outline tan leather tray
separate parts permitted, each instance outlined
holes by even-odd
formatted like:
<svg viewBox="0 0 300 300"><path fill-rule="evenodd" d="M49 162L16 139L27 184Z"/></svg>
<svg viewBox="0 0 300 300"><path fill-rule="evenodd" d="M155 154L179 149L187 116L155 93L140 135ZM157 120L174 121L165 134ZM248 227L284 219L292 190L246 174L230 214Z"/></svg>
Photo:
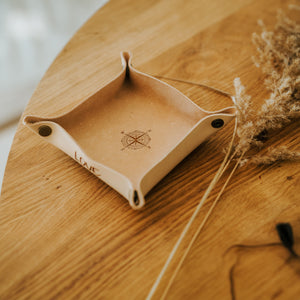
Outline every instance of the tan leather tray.
<svg viewBox="0 0 300 300"><path fill-rule="evenodd" d="M202 109L175 88L155 78L134 69L131 64L131 55L127 52L121 52L123 68L114 80L69 112L55 118L47 119L36 116L28 116L24 117L24 123L48 142L54 145L69 155L79 163L116 190L128 200L131 206L135 209L141 208L145 203L144 197L153 186L159 181L186 156L208 137L229 122L235 115L235 107L230 107L214 112L209 112Z"/></svg>

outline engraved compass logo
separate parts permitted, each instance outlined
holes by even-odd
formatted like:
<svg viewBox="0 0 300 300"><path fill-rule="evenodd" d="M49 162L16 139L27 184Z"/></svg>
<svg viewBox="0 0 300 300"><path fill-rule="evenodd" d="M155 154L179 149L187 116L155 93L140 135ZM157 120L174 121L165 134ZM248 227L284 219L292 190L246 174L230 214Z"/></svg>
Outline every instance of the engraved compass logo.
<svg viewBox="0 0 300 300"><path fill-rule="evenodd" d="M151 132L151 130L146 131L146 132L138 130L134 130L134 131L127 133L123 131L120 133L124 135L123 136L121 140L123 147L121 150L128 149L136 150L139 149L146 147L150 149L151 147L148 145L151 140L150 135L149 137L149 132Z"/></svg>

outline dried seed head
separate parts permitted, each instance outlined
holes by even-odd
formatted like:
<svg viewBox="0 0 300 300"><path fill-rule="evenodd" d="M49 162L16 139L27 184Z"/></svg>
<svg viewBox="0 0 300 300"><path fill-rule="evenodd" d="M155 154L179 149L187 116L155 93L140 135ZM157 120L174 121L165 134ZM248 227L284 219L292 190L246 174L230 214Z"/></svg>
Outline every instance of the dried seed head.
<svg viewBox="0 0 300 300"><path fill-rule="evenodd" d="M247 95L244 87L241 83L240 79L236 78L234 82L237 113L237 141L235 145L237 156L247 152L255 147L262 147L268 136L268 131L280 129L285 125L300 116L300 40L300 26L293 21L289 19L280 11L278 15L278 21L273 31L268 31L262 20L258 21L262 31L261 34L254 33L252 38L253 42L257 49L257 54L254 59L256 66L259 66L266 77L265 82L265 86L270 92L269 97L263 101L260 109L254 113L252 108L251 97ZM246 159L242 160L242 163L250 162L259 163L272 163L278 160L298 160L300 153L296 151L290 151L285 148L272 149L265 155L255 155Z"/></svg>

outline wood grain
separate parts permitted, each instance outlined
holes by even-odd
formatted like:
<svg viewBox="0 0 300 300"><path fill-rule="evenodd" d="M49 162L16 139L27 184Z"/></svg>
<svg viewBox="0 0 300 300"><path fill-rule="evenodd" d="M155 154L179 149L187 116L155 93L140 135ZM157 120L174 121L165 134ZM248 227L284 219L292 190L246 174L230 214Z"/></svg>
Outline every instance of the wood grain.
<svg viewBox="0 0 300 300"><path fill-rule="evenodd" d="M0 299L145 299L182 230L223 158L222 149L228 143L233 125L227 127L194 151L154 188L147 197L147 205L143 211L133 211L123 198L71 159L33 134L20 123L11 150L3 183L0 211ZM119 55L120 50L130 50L134 54L133 65L143 72L206 83L233 93L232 80L239 75L258 105L267 94L263 86L263 76L252 64L251 57L255 51L251 43L251 33L258 31L257 20L262 19L271 26L275 21L276 9L288 9L285 1L257 0L203 1L134 1L111 1L95 14L74 36L57 57L39 84L25 112L49 117L66 112L110 81L121 69ZM290 222L294 230L296 252L300 253L299 163L280 163L267 167L247 166L238 170L193 248L170 290L167 299L300 299L300 261L290 258L288 251L280 245L275 226L277 222ZM203 108L210 109L221 108L228 104L228 99L194 86L182 83L170 82ZM299 122L290 125L269 142L296 148L299 143ZM200 223L218 191L214 191L201 212L193 229ZM161 294L159 288L156 298Z"/></svg>

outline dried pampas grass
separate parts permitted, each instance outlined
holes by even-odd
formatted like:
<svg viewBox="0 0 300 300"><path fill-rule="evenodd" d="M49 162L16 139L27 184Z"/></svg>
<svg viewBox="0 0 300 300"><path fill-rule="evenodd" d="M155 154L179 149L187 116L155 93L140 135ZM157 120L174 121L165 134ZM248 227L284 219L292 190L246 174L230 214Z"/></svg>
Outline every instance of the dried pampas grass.
<svg viewBox="0 0 300 300"><path fill-rule="evenodd" d="M269 132L273 132L281 128L292 121L294 121L300 117L300 26L288 18L280 11L278 15L278 20L274 30L269 32L263 22L259 21L262 30L261 34L253 34L253 42L257 50L257 55L254 59L255 65L260 68L266 77L264 84L270 92L269 98L265 99L260 109L254 112L252 108L251 97L245 93L245 89L238 77L234 81L236 96L237 118L238 122L237 129L237 139L234 146L238 157L243 153L247 154L248 150L260 150L263 146ZM279 160L299 160L300 152L294 151L282 147L277 149L270 149L267 154L261 156L257 154L241 161L243 165L247 162L259 164L269 164Z"/></svg>
<svg viewBox="0 0 300 300"><path fill-rule="evenodd" d="M242 166L249 162L258 165L268 165L272 164L277 161L300 161L300 152L298 151L293 151L284 146L283 146L275 148L271 147L268 148L268 153L264 155L254 155L246 159L241 160L240 166L241 165Z"/></svg>
<svg viewBox="0 0 300 300"><path fill-rule="evenodd" d="M266 77L264 84L270 93L268 98L264 100L259 110L254 110L251 96L246 91L239 78L234 80L236 115L234 133L224 159L215 176L204 194L170 254L162 270L147 296L147 300L152 299L165 273L187 233L191 227L201 208L211 192L232 161L235 163L223 186L211 206L181 257L174 271L169 279L160 298L164 300L193 244L203 228L231 178L237 168L248 163L269 165L277 161L293 161L300 160L300 152L291 150L284 146L276 147L264 147L270 134L275 132L287 124L298 119L300 114L300 26L288 18L280 11L274 31L268 31L263 22L259 21L262 30L261 34L253 34L253 42L257 49L257 55L254 59L255 65L260 68ZM212 88L226 95L230 94ZM187 82L183 80L166 78L178 81ZM263 148L265 154L259 154Z"/></svg>

